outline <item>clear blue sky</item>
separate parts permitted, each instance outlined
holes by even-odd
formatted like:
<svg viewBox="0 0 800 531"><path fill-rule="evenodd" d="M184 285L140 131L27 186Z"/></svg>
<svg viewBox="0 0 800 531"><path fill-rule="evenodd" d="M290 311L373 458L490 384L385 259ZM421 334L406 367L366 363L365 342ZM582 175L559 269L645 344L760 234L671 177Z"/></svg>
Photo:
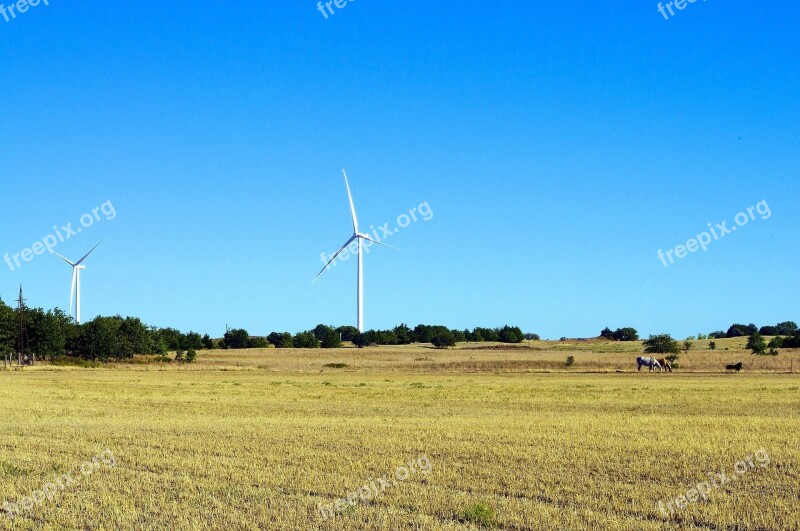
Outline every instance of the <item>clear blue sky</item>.
<svg viewBox="0 0 800 531"><path fill-rule="evenodd" d="M226 324L261 334L274 330L298 331L320 324L355 324L355 269L352 258L310 283L322 265L319 253L335 251L352 233L341 168L346 166L363 228L382 225L426 201L435 215L397 232L388 242L403 250L373 249L365 260L367 328L387 328L402 322L468 327L515 324L549 338L595 336L604 327L635 326L643 334L668 332L681 337L746 321L762 325L799 317L798 247L800 153L800 4L699 0L665 21L653 2L381 2L357 0L325 19L311 0L287 2L82 2L51 0L0 24L0 133L1 253L17 253L108 200L117 212L55 248L74 260L104 238L83 275L83 315L139 315L146 323L222 335ZM31 306L68 306L70 269L47 252L13 271L0 262L0 295L9 302L22 282ZM766 199L771 212L666 268L656 256L707 229Z"/></svg>

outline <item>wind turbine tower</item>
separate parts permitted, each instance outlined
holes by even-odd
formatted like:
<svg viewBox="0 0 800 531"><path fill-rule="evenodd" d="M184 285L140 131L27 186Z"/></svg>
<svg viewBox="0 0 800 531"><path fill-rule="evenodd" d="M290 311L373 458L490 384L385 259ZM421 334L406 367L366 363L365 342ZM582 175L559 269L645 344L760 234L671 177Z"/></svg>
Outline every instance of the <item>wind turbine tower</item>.
<svg viewBox="0 0 800 531"><path fill-rule="evenodd" d="M354 233L346 242L333 256L317 275L314 280L316 280L329 266L352 242L357 241L357 327L360 332L364 332L364 319L363 296L364 292L363 279L363 241L366 240L387 247L393 247L373 239L368 235L359 232L357 216L345 169L343 169L343 173L349 200Z"/></svg>
<svg viewBox="0 0 800 531"><path fill-rule="evenodd" d="M73 301L75 301L75 320L79 325L81 321L81 289L80 272L85 269L84 262L95 249L100 245L101 241L96 245L77 262L73 262L58 253L54 253L67 263L73 268L72 281L70 293L70 303L69 312L72 316Z"/></svg>

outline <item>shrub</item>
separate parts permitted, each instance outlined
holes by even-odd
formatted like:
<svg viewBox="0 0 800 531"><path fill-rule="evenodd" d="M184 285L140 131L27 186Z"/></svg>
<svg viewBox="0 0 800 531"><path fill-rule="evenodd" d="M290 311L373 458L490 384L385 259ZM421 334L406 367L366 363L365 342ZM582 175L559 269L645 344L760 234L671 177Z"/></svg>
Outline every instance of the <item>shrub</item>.
<svg viewBox="0 0 800 531"><path fill-rule="evenodd" d="M714 341L710 341L709 344L709 349L712 350L716 350L716 342Z"/></svg>
<svg viewBox="0 0 800 531"><path fill-rule="evenodd" d="M185 362L188 363L194 363L196 359L197 355L196 351L193 349L189 349L186 354Z"/></svg>
<svg viewBox="0 0 800 531"><path fill-rule="evenodd" d="M465 521L473 523L483 527L487 527L491 528L496 526L495 512L486 504L480 503L478 504L474 504L468 507L463 511L462 516Z"/></svg>
<svg viewBox="0 0 800 531"><path fill-rule="evenodd" d="M570 355L569 357L568 355L565 365L567 367L569 367L575 364L575 360L574 356Z"/></svg>
<svg viewBox="0 0 800 531"><path fill-rule="evenodd" d="M175 361L178 362L183 362L185 359L185 355L183 349L179 348L176 350L175 357Z"/></svg>

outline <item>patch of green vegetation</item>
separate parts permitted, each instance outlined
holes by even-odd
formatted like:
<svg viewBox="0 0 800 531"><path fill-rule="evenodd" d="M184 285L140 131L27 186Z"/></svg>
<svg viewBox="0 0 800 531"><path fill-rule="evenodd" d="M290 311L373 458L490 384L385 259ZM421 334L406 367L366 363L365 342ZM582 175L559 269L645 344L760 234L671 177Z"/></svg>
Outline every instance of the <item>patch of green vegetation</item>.
<svg viewBox="0 0 800 531"><path fill-rule="evenodd" d="M477 503L466 508L461 515L464 521L473 523L483 527L493 528L497 526L496 516L494 510L485 503Z"/></svg>
<svg viewBox="0 0 800 531"><path fill-rule="evenodd" d="M15 477L27 475L27 472L17 467L11 463L5 462L0 462L0 475L7 476Z"/></svg>

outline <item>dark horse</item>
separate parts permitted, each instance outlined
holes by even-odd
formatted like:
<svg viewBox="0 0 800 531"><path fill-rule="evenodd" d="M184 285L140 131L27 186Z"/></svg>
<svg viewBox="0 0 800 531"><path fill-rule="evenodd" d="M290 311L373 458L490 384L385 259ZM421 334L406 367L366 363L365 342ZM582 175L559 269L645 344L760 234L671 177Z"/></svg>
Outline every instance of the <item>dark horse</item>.
<svg viewBox="0 0 800 531"><path fill-rule="evenodd" d="M726 366L726 370L739 372L742 368L743 366L742 362L739 362L735 364L730 364Z"/></svg>

